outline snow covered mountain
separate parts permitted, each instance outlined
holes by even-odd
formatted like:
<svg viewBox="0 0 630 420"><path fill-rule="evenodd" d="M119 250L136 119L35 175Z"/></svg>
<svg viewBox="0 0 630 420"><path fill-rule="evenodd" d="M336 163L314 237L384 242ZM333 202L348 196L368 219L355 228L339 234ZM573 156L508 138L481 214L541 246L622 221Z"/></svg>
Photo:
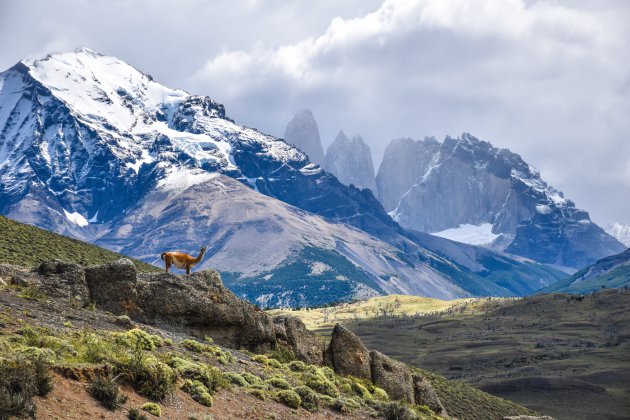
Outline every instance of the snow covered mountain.
<svg viewBox="0 0 630 420"><path fill-rule="evenodd" d="M350 139L346 136L344 132L340 131L333 143L327 149L324 167L328 171L335 175L343 184L349 185L353 185L359 188L367 188L376 193L376 185L371 151L369 147L360 136L354 136Z"/></svg>
<svg viewBox="0 0 630 420"><path fill-rule="evenodd" d="M609 224L606 228L606 231L627 247L630 247L630 223L621 223L617 222Z"/></svg>
<svg viewBox="0 0 630 420"><path fill-rule="evenodd" d="M388 146L377 176L378 193L381 203L394 219L404 227L455 240L492 247L548 264L574 268L581 268L603 257L623 251L624 246L591 221L587 212L579 209L561 193L543 181L536 169L522 160L520 156L505 149L499 149L468 134L456 139L448 137L441 144L431 137L421 141L403 139L394 141Z"/></svg>
<svg viewBox="0 0 630 420"><path fill-rule="evenodd" d="M54 54L40 60L25 60L0 75L0 214L114 249L149 262L159 262L159 253L170 249L194 253L202 244L210 247L203 266L221 269L229 286L242 296L267 306L319 304L386 293L410 293L445 298L475 295L518 295L521 289L488 277L488 268L502 257L494 254L472 268L426 248L390 218L370 191L345 186L296 148L283 141L235 123L227 117L223 106L209 98L158 85L152 78L121 61L84 48L74 52ZM529 292L558 280L558 272L527 260L513 262L522 272L537 273Z"/></svg>

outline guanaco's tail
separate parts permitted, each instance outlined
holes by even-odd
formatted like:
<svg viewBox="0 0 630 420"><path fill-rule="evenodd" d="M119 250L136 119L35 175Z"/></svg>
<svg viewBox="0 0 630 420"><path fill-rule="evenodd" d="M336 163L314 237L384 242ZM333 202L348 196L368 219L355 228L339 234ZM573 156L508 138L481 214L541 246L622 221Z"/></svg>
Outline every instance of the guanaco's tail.
<svg viewBox="0 0 630 420"><path fill-rule="evenodd" d="M164 260L164 256L166 255L166 252L161 254L161 259Z"/></svg>

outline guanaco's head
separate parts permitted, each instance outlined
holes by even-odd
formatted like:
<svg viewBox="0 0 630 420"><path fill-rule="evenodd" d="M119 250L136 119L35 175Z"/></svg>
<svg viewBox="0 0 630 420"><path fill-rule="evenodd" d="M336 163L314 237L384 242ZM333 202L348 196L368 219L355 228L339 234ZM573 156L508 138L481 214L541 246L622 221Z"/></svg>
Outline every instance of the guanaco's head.
<svg viewBox="0 0 630 420"><path fill-rule="evenodd" d="M205 253L207 248L205 245L204 247L200 247L202 248L200 249L202 253Z"/></svg>

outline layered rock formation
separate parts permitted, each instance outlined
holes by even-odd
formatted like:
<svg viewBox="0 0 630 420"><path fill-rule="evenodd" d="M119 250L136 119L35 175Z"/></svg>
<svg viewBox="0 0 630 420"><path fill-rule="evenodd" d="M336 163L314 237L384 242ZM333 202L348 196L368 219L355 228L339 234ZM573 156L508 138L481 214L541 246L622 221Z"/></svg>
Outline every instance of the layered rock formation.
<svg viewBox="0 0 630 420"><path fill-rule="evenodd" d="M418 231L432 233L452 229L477 228L476 237L481 235L494 241L487 245L548 264L576 268L580 268L601 258L621 251L624 246L590 220L588 213L575 207L574 203L541 179L537 170L522 160L520 156L505 149L499 149L468 134L456 139L447 137L442 144L432 139L417 141L406 139L393 141L387 149L377 177L378 192L381 203L391 216L403 226ZM457 239L456 232L451 232L448 238ZM484 226L488 226L489 232L484 232Z"/></svg>
<svg viewBox="0 0 630 420"><path fill-rule="evenodd" d="M376 195L376 183L371 151L369 147L360 136L354 136L350 139L346 136L344 132L340 131L333 143L327 149L324 168L328 171L332 173L344 184L349 185L353 185L359 188L367 188L372 190Z"/></svg>
<svg viewBox="0 0 630 420"><path fill-rule="evenodd" d="M239 299L224 286L217 271L205 270L182 276L165 273L146 274L138 273L133 263L125 258L112 263L85 268L81 266L57 260L43 263L35 270L0 264L0 282L30 287L56 297L94 303L98 308L120 315L126 315L136 321L201 337L210 336L219 343L234 348L245 348L259 352L272 350L279 345L287 346L298 358L309 363L330 365L337 374L354 376L369 380L386 391L391 399L400 399L421 405L426 405L439 415L445 416L446 412L434 390L426 379L406 365L376 351L369 351L354 334L340 325L336 325L329 343L306 328L300 319L288 316L272 317L252 304Z"/></svg>
<svg viewBox="0 0 630 420"><path fill-rule="evenodd" d="M305 153L309 157L310 161L322 165L325 160L324 153L317 124L310 109L303 109L295 114L291 121L287 125L284 135L284 140L288 143L293 145Z"/></svg>

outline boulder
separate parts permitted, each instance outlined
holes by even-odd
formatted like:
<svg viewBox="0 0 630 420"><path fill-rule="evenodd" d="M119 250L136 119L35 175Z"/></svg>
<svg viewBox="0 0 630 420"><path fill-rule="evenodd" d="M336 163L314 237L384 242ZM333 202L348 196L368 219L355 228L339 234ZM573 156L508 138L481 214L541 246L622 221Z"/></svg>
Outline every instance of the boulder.
<svg viewBox="0 0 630 420"><path fill-rule="evenodd" d="M77 264L65 262L60 260L44 261L39 266L37 271L43 278L40 283L39 288L45 294L52 297L73 298L86 302L90 300L89 290L86 280L85 271L83 267Z"/></svg>
<svg viewBox="0 0 630 420"><path fill-rule="evenodd" d="M330 344L328 348L328 353L332 366L336 373L343 375L351 375L359 378L368 379L372 378L370 362L370 354L368 350L357 336L340 324L336 324L333 330Z"/></svg>
<svg viewBox="0 0 630 420"><path fill-rule="evenodd" d="M415 402L414 390L411 373L406 365L391 358L377 351L370 351L372 382L385 390L392 400L405 400L411 403Z"/></svg>
<svg viewBox="0 0 630 420"><path fill-rule="evenodd" d="M111 263L97 266L87 267L85 270L85 276L90 293L90 299L100 307L114 313L119 313L130 314L137 310L136 304L137 296L137 271L133 262L127 259L121 259Z"/></svg>
<svg viewBox="0 0 630 420"><path fill-rule="evenodd" d="M425 405L438 415L442 417L446 417L447 413L440 400L437 393L428 380L420 375L413 374L414 394L415 403L419 405Z"/></svg>
<svg viewBox="0 0 630 420"><path fill-rule="evenodd" d="M292 316L277 316L273 318L276 338L277 342L289 346L294 352L297 358L305 362L312 364L322 364L325 345L321 338L307 330L302 320Z"/></svg>

